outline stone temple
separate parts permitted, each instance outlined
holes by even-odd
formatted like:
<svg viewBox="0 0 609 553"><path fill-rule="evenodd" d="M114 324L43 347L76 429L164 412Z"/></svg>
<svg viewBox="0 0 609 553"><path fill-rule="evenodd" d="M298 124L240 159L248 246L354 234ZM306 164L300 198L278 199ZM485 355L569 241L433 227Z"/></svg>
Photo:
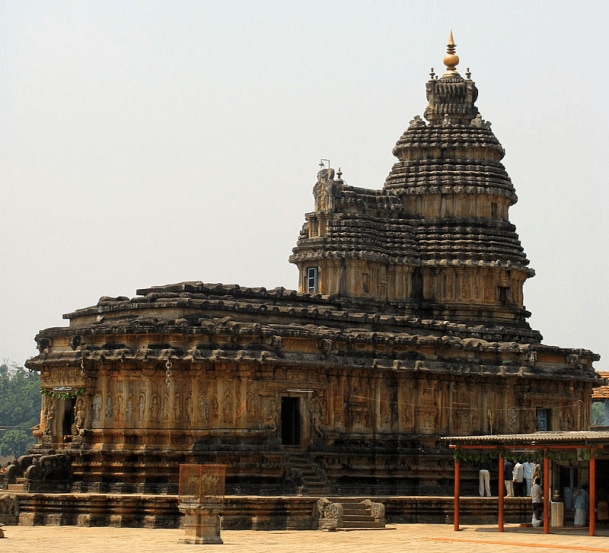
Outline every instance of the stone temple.
<svg viewBox="0 0 609 553"><path fill-rule="evenodd" d="M140 289L134 297L102 297L97 304L66 314L70 326L44 329L36 337L39 354L27 362L28 368L40 372L43 400L36 453L69 453L74 491L176 493L180 463L226 464L226 494L274 495L294 492L337 494L451 494L453 454L440 437L588 429L592 389L601 382L592 365L600 357L586 349L569 349L543 344L541 334L530 327L522 293L525 281L534 275L508 212L518 196L502 162L505 151L476 107L478 91L468 72L461 76L451 35L443 75L432 74L425 86L427 101L422 117L414 116L392 150L396 160L381 189L356 188L343 182L340 170L323 167L314 186L314 210L308 213L290 259L299 270L298 291L191 282ZM312 469L316 477L302 482L303 466Z"/></svg>

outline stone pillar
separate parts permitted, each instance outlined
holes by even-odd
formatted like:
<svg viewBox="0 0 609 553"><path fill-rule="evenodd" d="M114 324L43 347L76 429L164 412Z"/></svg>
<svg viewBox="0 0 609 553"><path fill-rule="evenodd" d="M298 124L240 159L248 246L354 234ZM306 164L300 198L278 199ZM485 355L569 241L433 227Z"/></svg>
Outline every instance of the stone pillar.
<svg viewBox="0 0 609 553"><path fill-rule="evenodd" d="M179 485L179 499L178 508L184 515L184 524L185 536L179 540L179 543L192 544L222 544L221 533L221 520L225 482L226 465L209 465L181 464L180 468Z"/></svg>
<svg viewBox="0 0 609 553"><path fill-rule="evenodd" d="M222 504L207 504L203 505L184 503L178 505L180 512L184 514L184 520L183 527L185 532L185 536L179 539L179 543L186 544L222 544L221 533L221 524Z"/></svg>

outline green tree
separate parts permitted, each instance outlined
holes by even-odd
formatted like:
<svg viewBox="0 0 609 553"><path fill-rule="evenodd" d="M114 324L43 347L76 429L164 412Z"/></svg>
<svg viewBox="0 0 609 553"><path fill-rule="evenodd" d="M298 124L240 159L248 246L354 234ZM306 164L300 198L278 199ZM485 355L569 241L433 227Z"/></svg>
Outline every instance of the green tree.
<svg viewBox="0 0 609 553"><path fill-rule="evenodd" d="M18 457L24 453L26 446L32 442L31 436L23 429L11 429L6 431L0 440L0 456L11 456Z"/></svg>
<svg viewBox="0 0 609 553"><path fill-rule="evenodd" d="M591 417L591 421L592 425L598 426L602 426L605 424L604 421L605 411L604 406L604 402L600 401L593 401L592 404Z"/></svg>
<svg viewBox="0 0 609 553"><path fill-rule="evenodd" d="M34 438L31 433L30 428L39 422L41 401L39 377L37 373L31 373L23 368L5 361L0 366L0 430L0 455L13 455L18 456L24 453L34 442Z"/></svg>

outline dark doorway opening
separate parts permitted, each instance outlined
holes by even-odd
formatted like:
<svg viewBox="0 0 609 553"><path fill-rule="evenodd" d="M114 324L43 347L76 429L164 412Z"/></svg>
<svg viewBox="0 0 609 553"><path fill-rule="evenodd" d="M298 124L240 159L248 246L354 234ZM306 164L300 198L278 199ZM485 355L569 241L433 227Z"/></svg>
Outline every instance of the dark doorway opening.
<svg viewBox="0 0 609 553"><path fill-rule="evenodd" d="M63 437L72 435L72 428L74 421L74 399L65 399L63 403L64 410L63 414L62 425L62 433Z"/></svg>
<svg viewBox="0 0 609 553"><path fill-rule="evenodd" d="M281 425L282 445L300 445L300 398L296 397L283 397L281 404Z"/></svg>

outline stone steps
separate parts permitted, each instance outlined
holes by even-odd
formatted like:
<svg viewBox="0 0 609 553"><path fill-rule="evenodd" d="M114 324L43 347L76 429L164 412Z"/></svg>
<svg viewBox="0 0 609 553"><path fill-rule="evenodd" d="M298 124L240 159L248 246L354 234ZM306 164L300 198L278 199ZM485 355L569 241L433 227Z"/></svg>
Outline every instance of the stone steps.
<svg viewBox="0 0 609 553"><path fill-rule="evenodd" d="M342 500L339 498L333 500L325 499L320 500L330 506L319 519L319 529L332 531L339 530L351 530L356 529L361 530L384 529L385 525L384 507L379 503L375 503L370 500Z"/></svg>
<svg viewBox="0 0 609 553"><path fill-rule="evenodd" d="M342 501L343 511L342 519L340 522L340 528L347 529L370 529L385 528L385 519L378 520L372 515L370 506L361 502L346 502Z"/></svg>
<svg viewBox="0 0 609 553"><path fill-rule="evenodd" d="M17 478L15 483L5 484L5 489L10 492L21 492L25 491L25 478L21 477Z"/></svg>
<svg viewBox="0 0 609 553"><path fill-rule="evenodd" d="M319 468L316 464L312 462L306 452L295 448L293 449L286 448L286 455L285 462L292 472L298 475L300 483L299 495L316 496L324 496L329 493L324 476L320 472Z"/></svg>

